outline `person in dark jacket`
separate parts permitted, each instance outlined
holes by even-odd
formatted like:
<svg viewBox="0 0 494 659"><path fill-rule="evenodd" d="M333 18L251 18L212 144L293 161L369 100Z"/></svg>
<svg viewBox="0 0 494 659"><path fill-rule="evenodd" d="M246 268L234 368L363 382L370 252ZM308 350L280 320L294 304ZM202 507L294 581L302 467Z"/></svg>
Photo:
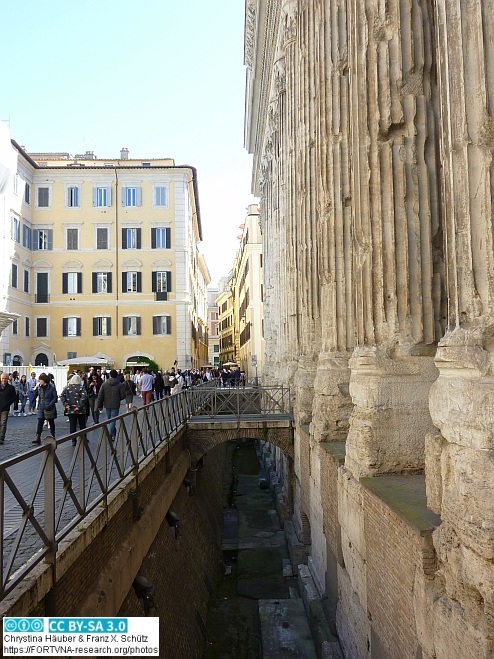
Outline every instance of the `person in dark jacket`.
<svg viewBox="0 0 494 659"><path fill-rule="evenodd" d="M58 396L55 386L48 374L42 373L39 375L37 418L37 429L35 437L32 443L39 445L41 444L41 434L44 422L48 420L51 436L55 439L55 419L57 416L56 404Z"/></svg>
<svg viewBox="0 0 494 659"><path fill-rule="evenodd" d="M123 388L125 395L126 410L131 412L132 408L133 398L136 393L136 387L135 383L131 380L130 376L127 372L124 377L125 377L124 381Z"/></svg>
<svg viewBox="0 0 494 659"><path fill-rule="evenodd" d="M64 406L65 414L68 416L70 425L69 428L71 434L76 432L78 423L80 430L86 429L86 410L87 392L79 375L72 376L67 385L61 393L60 400ZM76 445L76 439L73 439L71 444Z"/></svg>
<svg viewBox="0 0 494 659"><path fill-rule="evenodd" d="M107 414L107 418L111 419L118 416L121 400L125 398L125 393L122 385L117 378L118 372L114 369L110 369L110 376L102 385L99 392L97 402L99 411L101 412L104 406ZM114 439L116 435L116 425L114 421L108 425L111 438Z"/></svg>
<svg viewBox="0 0 494 659"><path fill-rule="evenodd" d="M8 383L8 374L2 373L0 377L0 444L4 444L10 407L16 399L17 394L14 386Z"/></svg>
<svg viewBox="0 0 494 659"><path fill-rule="evenodd" d="M163 397L165 385L163 377L161 371L158 371L155 377L154 384L154 389L156 396L157 401Z"/></svg>
<svg viewBox="0 0 494 659"><path fill-rule="evenodd" d="M94 423L97 424L99 423L99 412L97 400L100 389L102 385L102 381L95 370L94 370L87 382L87 390L88 396L89 406Z"/></svg>

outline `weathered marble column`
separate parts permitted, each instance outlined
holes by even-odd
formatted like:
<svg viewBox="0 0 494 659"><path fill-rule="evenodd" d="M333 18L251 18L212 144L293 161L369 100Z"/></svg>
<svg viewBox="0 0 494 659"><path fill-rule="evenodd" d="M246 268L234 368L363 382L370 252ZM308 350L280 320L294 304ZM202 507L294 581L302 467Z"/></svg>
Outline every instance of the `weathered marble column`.
<svg viewBox="0 0 494 659"><path fill-rule="evenodd" d="M440 251L432 248L441 238L440 214L437 201L437 157L433 145L436 138L434 111L437 93L432 67L433 47L433 16L427 3L411 0L388 2L366 0L364 12L360 1L352 0L348 2L348 19L351 83L353 203L354 212L353 229L354 242L353 263L356 338L357 344L351 363L350 392L354 405L347 444L346 465L355 476L416 472L424 467L424 436L433 429L427 406L429 388L437 376L431 348L440 337L442 264Z"/></svg>
<svg viewBox="0 0 494 659"><path fill-rule="evenodd" d="M494 67L494 1L438 0L435 4L438 48L438 74L441 104L441 144L448 298L448 331L439 346L436 359L440 377L431 389L430 406L432 418L441 433L428 437L426 470L429 503L441 516L443 522L433 537L441 565L439 573L444 590L435 596L429 621L429 650L437 659L494 656L494 394L494 237L493 233Z"/></svg>

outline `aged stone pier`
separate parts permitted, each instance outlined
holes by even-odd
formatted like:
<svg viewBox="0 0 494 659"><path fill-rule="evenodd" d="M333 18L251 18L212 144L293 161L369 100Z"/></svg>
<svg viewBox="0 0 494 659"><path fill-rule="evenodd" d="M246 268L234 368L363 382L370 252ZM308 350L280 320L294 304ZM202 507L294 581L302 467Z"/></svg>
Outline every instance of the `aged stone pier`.
<svg viewBox="0 0 494 659"><path fill-rule="evenodd" d="M458 659L494 656L494 519L493 474L494 382L493 376L494 316L493 156L494 144L494 1L484 0L246 0L245 63L247 67L246 146L254 156L253 191L260 196L264 255L267 374L293 387L295 424L294 529L307 546L308 564L331 625L348 659ZM280 452L277 465L281 475L286 469Z"/></svg>

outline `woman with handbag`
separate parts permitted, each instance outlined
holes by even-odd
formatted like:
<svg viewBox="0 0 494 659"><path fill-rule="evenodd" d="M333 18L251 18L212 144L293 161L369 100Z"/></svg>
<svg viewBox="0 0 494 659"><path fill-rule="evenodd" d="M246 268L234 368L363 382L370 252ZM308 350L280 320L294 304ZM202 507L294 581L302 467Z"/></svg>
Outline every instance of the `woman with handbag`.
<svg viewBox="0 0 494 659"><path fill-rule="evenodd" d="M55 439L55 423L54 421L57 416L56 404L58 397L55 385L47 374L41 373L39 377L38 394L37 423L37 429L35 437L32 443L39 445L41 444L41 435L44 422L47 421L49 425L51 436Z"/></svg>

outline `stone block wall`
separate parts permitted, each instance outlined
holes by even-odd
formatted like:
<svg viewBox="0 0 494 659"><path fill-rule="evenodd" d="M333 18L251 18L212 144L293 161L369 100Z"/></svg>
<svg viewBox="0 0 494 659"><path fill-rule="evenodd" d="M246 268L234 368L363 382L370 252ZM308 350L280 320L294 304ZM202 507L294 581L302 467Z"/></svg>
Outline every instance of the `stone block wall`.
<svg viewBox="0 0 494 659"><path fill-rule="evenodd" d="M207 608L209 599L222 574L222 565L217 533L221 527L223 511L223 492L221 476L227 460L226 443L211 450L205 458L204 464L197 476L194 496L190 496L185 487L180 488L170 507L180 518L180 535L176 540L165 520L161 526L157 535L141 565L140 571L154 584L156 612L160 619L160 654L178 659L201 658L204 644L204 630L207 620ZM131 616L142 616L142 607L131 589L120 610L118 615Z"/></svg>

